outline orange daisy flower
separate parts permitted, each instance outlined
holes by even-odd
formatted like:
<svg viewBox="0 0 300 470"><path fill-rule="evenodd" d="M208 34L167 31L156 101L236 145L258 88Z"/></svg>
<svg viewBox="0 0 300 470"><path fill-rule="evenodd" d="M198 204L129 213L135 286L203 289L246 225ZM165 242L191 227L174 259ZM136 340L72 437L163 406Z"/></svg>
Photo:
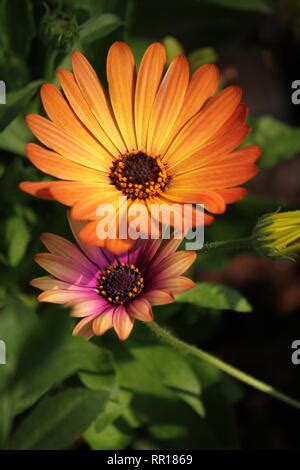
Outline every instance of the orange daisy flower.
<svg viewBox="0 0 300 470"><path fill-rule="evenodd" d="M70 207L72 219L90 221L81 232L81 239L88 243L104 245L95 233L99 218L95 214L100 203L112 203L120 213L126 211L133 202L138 201L149 208L152 203L168 205L190 203L204 204L206 210L204 224L212 222L214 214L224 213L227 204L240 200L247 192L240 186L257 173L255 162L260 154L259 147L251 146L236 150L251 129L245 122L247 111L246 105L241 103L241 88L231 85L215 95L219 80L219 70L213 65L203 65L190 79L187 59L182 55L175 58L165 73L166 54L163 46L159 43L152 44L145 53L137 73L133 55L129 47L123 42L116 42L110 48L107 59L107 75L109 94L106 94L95 72L85 57L79 51L72 54L73 73L66 70L58 70L58 76L63 94L52 84L42 85L41 98L49 119L33 114L29 115L26 120L32 132L47 148L31 143L26 146L27 156L38 169L63 181L24 182L19 186L26 192L42 198L54 199ZM117 207L121 195L128 197L123 207Z"/></svg>

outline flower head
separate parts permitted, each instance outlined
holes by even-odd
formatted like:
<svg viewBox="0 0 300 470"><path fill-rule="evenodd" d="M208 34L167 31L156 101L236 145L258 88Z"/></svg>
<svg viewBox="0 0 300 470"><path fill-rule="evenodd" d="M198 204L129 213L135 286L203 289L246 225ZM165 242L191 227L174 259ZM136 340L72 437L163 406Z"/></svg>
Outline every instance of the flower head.
<svg viewBox="0 0 300 470"><path fill-rule="evenodd" d="M254 229L254 244L258 252L266 256L276 259L282 259L293 258L294 255L300 252L300 210L295 210L295 211L271 213L260 217Z"/></svg>
<svg viewBox="0 0 300 470"><path fill-rule="evenodd" d="M133 201L142 204L149 210L151 204L180 205L187 203L204 205L206 210L204 224L212 223L213 215L223 213L227 205L241 199L247 191L239 186L257 174L255 163L261 151L255 145L236 150L251 130L245 122L247 114L247 106L241 103L241 89L236 86L229 86L216 95L219 81L219 70L212 64L201 66L190 79L188 62L184 55L176 56L165 73L166 54L164 47L159 43L152 44L145 53L137 74L133 55L129 47L124 42L116 42L110 48L107 59L107 77L110 94L106 94L95 72L85 57L79 51L72 54L73 72L58 70L58 76L63 93L52 84L42 85L41 98L49 119L33 114L27 116L27 122L32 132L47 148L31 143L26 146L27 156L39 169L62 181L23 182L20 187L28 193L43 198L54 199L71 207L71 216L76 220L89 220L80 234L82 241L103 246L103 241L97 237L97 209L102 202L117 206L120 196L127 196L126 204L117 210L122 213L128 211ZM196 224L196 207L190 225Z"/></svg>
<svg viewBox="0 0 300 470"><path fill-rule="evenodd" d="M73 334L89 338L93 335L101 335L109 329L114 328L119 338L124 341L129 335L136 319L147 322L153 320L152 306L170 303L174 301L174 294L182 292L193 287L194 283L188 278L181 276L192 264L197 254L191 251L185 251L175 252L181 240L138 240L131 249L118 256L105 248L88 245L82 242L78 237L78 232L82 227L82 222L70 221L73 233L78 242L78 246L57 235L45 233L40 237L50 253L41 253L36 256L36 262L52 275L35 279L30 283L44 291L37 297L41 301L62 304L73 307L71 315L81 319L75 328Z"/></svg>

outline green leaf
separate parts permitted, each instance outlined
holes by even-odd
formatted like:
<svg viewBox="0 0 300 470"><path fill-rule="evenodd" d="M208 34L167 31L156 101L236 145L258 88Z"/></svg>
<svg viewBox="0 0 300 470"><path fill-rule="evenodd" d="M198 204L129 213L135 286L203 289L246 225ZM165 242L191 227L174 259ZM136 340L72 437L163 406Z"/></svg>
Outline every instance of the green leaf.
<svg viewBox="0 0 300 470"><path fill-rule="evenodd" d="M210 47L204 47L206 48L201 48L195 50L189 54L188 59L190 67L192 73L198 69L201 65L207 64L216 63L218 59L217 53L216 52L214 48Z"/></svg>
<svg viewBox="0 0 300 470"><path fill-rule="evenodd" d="M183 302L190 303L199 307L219 310L225 310L227 309L239 312L250 312L252 308L248 301L235 290L226 286L220 284L207 282L198 283L192 290L183 293L176 296L176 300L179 302Z"/></svg>
<svg viewBox="0 0 300 470"><path fill-rule="evenodd" d="M203 417L205 414L204 406L200 398L201 390L201 385L199 380L185 358L172 349L161 345L156 346L152 346L140 348L138 352L135 349L135 353L140 360L148 367L152 374L157 374L159 380L168 388L174 392L176 396L177 396L186 403L198 414Z"/></svg>
<svg viewBox="0 0 300 470"><path fill-rule="evenodd" d="M33 137L29 130L27 126L23 115L20 115L12 121L5 129L4 131L0 133L0 148L18 155L25 156L25 145L33 139Z"/></svg>
<svg viewBox="0 0 300 470"><path fill-rule="evenodd" d="M167 36L163 38L162 42L166 50L167 60L167 64L169 65L174 58L179 55L183 53L184 53L183 47L181 44L175 37L171 36Z"/></svg>
<svg viewBox="0 0 300 470"><path fill-rule="evenodd" d="M159 380L166 386L174 391L185 392L198 396L202 390L198 379L184 357L183 357L175 350L163 345L150 344L142 347L134 346L131 349L132 354L142 363L145 368L149 370L152 376L157 376Z"/></svg>
<svg viewBox="0 0 300 470"><path fill-rule="evenodd" d="M22 347L24 340L30 333L37 324L37 317L33 310L28 308L22 303L11 297L6 297L5 304L0 310L0 329L1 339L6 343L6 348L7 362L5 366L1 366L0 381L0 413L1 417L0 422L0 445L5 441L6 437L9 432L14 414L14 402L12 390L10 386L14 378L19 358L20 351Z"/></svg>
<svg viewBox="0 0 300 470"><path fill-rule="evenodd" d="M117 422L106 427L101 432L97 432L94 424L84 433L84 437L92 449L97 450L118 450L126 448L131 442L133 438L132 430L123 418L120 418Z"/></svg>
<svg viewBox="0 0 300 470"><path fill-rule="evenodd" d="M102 376L106 387L98 388L99 392L104 391L110 394L114 391L114 384L111 379L111 387L106 384L107 375L114 376L114 370L110 353L92 343L71 335L70 324L70 319L60 311L56 316L52 309L49 314L45 314L39 324L27 338L20 353L20 362L15 373L14 379L10 386L10 390L14 397L15 406L14 413L19 414L34 403L52 387L79 371L85 371L99 377L99 382ZM38 356L35 351L39 351Z"/></svg>
<svg viewBox="0 0 300 470"><path fill-rule="evenodd" d="M79 38L82 43L89 43L93 41L104 37L108 35L120 26L122 23L121 19L117 16L113 14L107 13L90 19L83 24L80 28Z"/></svg>
<svg viewBox="0 0 300 470"><path fill-rule="evenodd" d="M21 450L60 450L69 447L73 442L75 438L86 430L94 418L104 406L110 396L105 392L93 391L81 388L73 389L68 389L53 396L45 397L22 422L11 438L8 444L8 449Z"/></svg>
<svg viewBox="0 0 300 470"><path fill-rule="evenodd" d="M130 349L131 354L125 354L124 349L116 362L116 366L121 387L143 396L148 395L152 400L163 399L161 398L177 400L180 399L191 407L195 413L203 417L205 412L200 396L201 390L201 385L196 375L185 359L175 351L164 346L157 345L143 347L135 346Z"/></svg>
<svg viewBox="0 0 300 470"><path fill-rule="evenodd" d="M21 413L31 406L43 395L52 388L79 371L85 371L99 376L103 375L105 380L109 369L111 376L113 368L110 352L80 338L71 336L72 321L63 311L55 312L51 306L49 313L44 312L41 320L37 318L33 311L14 298L8 297L5 305L0 311L0 327L1 337L7 345L7 363L0 375L0 413L3 418L0 422L0 443L4 441L9 431L13 417ZM99 394L104 392L110 395L115 390L107 388L100 390ZM60 309L56 305L55 310Z"/></svg>
<svg viewBox="0 0 300 470"><path fill-rule="evenodd" d="M2 36L2 40L7 49L20 56L26 58L30 48L31 41L35 33L35 29L32 4L31 0L22 0L21 2L18 0L2 0L0 10L0 27ZM22 25L26 25L26 27L22 27Z"/></svg>
<svg viewBox="0 0 300 470"><path fill-rule="evenodd" d="M109 401L106 405L104 410L98 416L95 421L95 431L100 432L109 425L113 424L114 421L121 416L126 414L130 404L133 394L126 390L119 390L118 395L114 401Z"/></svg>
<svg viewBox="0 0 300 470"><path fill-rule="evenodd" d="M258 161L259 165L264 168L268 168L274 166L282 160L285 160L290 158L300 151L300 129L288 125L275 119L273 116L265 115L255 120L252 125L253 130L247 140L247 144L259 145L262 149L262 154Z"/></svg>
<svg viewBox="0 0 300 470"><path fill-rule="evenodd" d="M8 248L8 260L11 266L17 266L22 259L26 251L28 244L30 240L30 234L29 229L24 219L21 215L15 215L7 219L5 229L6 241Z"/></svg>
<svg viewBox="0 0 300 470"><path fill-rule="evenodd" d="M7 94L7 103L0 106L0 132L4 130L18 115L24 108L37 91L42 82L41 79L30 83L22 89L17 91L11 92Z"/></svg>

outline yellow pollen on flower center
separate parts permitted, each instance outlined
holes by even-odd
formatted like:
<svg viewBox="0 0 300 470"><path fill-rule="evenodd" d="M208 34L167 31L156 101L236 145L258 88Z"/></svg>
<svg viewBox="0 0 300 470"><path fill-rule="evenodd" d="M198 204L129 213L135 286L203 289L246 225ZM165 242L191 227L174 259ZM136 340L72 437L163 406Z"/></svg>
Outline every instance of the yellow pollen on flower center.
<svg viewBox="0 0 300 470"><path fill-rule="evenodd" d="M115 266L112 265L107 267L101 274L99 279L99 283L96 291L111 304L123 304L132 300L142 292L144 288L144 280L140 271L134 264L126 263L122 263Z"/></svg>
<svg viewBox="0 0 300 470"><path fill-rule="evenodd" d="M110 177L111 183L125 195L131 199L146 199L154 197L163 192L167 188L171 181L171 176L165 163L161 161L160 157L151 155L141 151L127 153L120 158L114 161L110 171Z"/></svg>

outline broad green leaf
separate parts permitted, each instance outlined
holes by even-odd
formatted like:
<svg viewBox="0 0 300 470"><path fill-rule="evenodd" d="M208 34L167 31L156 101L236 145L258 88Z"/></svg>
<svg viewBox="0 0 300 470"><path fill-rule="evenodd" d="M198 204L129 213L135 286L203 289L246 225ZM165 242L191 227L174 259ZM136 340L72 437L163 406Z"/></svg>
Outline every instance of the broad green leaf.
<svg viewBox="0 0 300 470"><path fill-rule="evenodd" d="M25 145L33 139L33 137L28 128L25 122L24 116L21 114L16 118L6 127L4 131L0 133L0 148L7 151L14 153L18 155L25 156Z"/></svg>
<svg viewBox="0 0 300 470"><path fill-rule="evenodd" d="M167 61L168 66L174 58L179 55L183 53L184 53L183 47L181 44L175 37L171 36L167 36L163 38L162 43L166 49Z"/></svg>
<svg viewBox="0 0 300 470"><path fill-rule="evenodd" d="M161 398L182 400L192 407L197 414L204 415L204 410L201 401L201 383L186 358L176 351L166 346L151 343L153 339L151 333L143 329L143 343L137 342L131 343L130 347L126 344L119 344L115 349L115 363L120 386L136 394L147 395L151 396L155 399Z"/></svg>
<svg viewBox="0 0 300 470"><path fill-rule="evenodd" d="M178 295L176 297L177 302L183 302L190 303L199 307L219 310L233 310L239 312L250 312L252 308L248 301L245 298L232 288L217 283L207 282L200 282L191 290Z"/></svg>
<svg viewBox="0 0 300 470"><path fill-rule="evenodd" d="M25 339L37 324L38 320L36 315L33 310L28 308L22 303L11 297L7 297L5 303L0 310L0 336L6 345L7 362L5 366L0 366L0 447L5 440L9 432L14 414L14 403L13 394L10 385L12 383L18 363L21 349Z"/></svg>
<svg viewBox="0 0 300 470"><path fill-rule="evenodd" d="M201 48L195 50L189 54L188 59L190 67L192 73L194 72L200 67L205 64L217 63L218 58L217 54L214 48L210 47L204 47L206 48Z"/></svg>
<svg viewBox="0 0 300 470"><path fill-rule="evenodd" d="M113 14L107 13L97 17L93 17L86 22L80 27L80 31L79 35L81 43L88 43L99 39L104 37L108 35L120 26L122 23L121 19L117 16Z"/></svg>
<svg viewBox="0 0 300 470"><path fill-rule="evenodd" d="M55 313L53 306L48 314L44 313L41 320L37 319L33 311L15 299L7 298L5 307L0 310L0 329L1 337L7 344L7 365L1 369L0 380L0 414L4 417L0 422L0 443L3 442L9 430L12 418L21 413L32 405L51 388L79 371L86 371L99 376L103 375L105 381L107 374L113 375L113 367L110 353L90 342L85 341L81 338L71 336L71 321L63 311ZM102 391L111 394L112 387ZM57 305L54 309L60 309ZM7 412L9 415L5 420Z"/></svg>
<svg viewBox="0 0 300 470"><path fill-rule="evenodd" d="M200 398L201 390L201 386L199 380L185 358L174 350L166 346L153 344L141 347L137 346L132 347L131 351L133 355L142 365L143 369L148 372L152 385L148 383L145 388L145 392L151 393L150 388L152 388L155 381L163 385L174 394L185 402L194 409L194 411L202 416L205 414L204 408Z"/></svg>
<svg viewBox="0 0 300 470"><path fill-rule="evenodd" d="M273 116L265 115L251 122L253 130L247 140L247 144L254 144L260 146L262 149L262 154L258 161L259 165L264 168L269 168L274 166L282 160L285 160L290 158L300 151L300 128L293 127L277 120Z"/></svg>
<svg viewBox="0 0 300 470"><path fill-rule="evenodd" d="M201 392L201 387L198 379L184 357L173 349L163 345L158 345L152 344L140 347L136 346L131 347L132 354L142 363L144 367L150 371L152 376L157 376L160 381L166 386L174 391L183 392L198 396Z"/></svg>
<svg viewBox="0 0 300 470"><path fill-rule="evenodd" d="M127 411L133 396L133 394L126 390L120 390L117 397L113 401L109 401L106 405L104 409L95 420L95 431L98 432L102 431L107 426L112 424L116 419L123 415L128 415Z"/></svg>
<svg viewBox="0 0 300 470"><path fill-rule="evenodd" d="M6 234L6 241L8 248L8 253L7 253L9 264L12 266L17 266L22 259L26 251L27 246L30 240L30 233L27 224L24 219L21 215L14 215L7 220L5 228Z"/></svg>
<svg viewBox="0 0 300 470"><path fill-rule="evenodd" d="M148 430L151 436L158 440L165 441L181 439L188 438L189 430L186 426L178 424L164 424L160 423L158 426L154 424L148 427Z"/></svg>
<svg viewBox="0 0 300 470"><path fill-rule="evenodd" d="M17 450L60 450L71 446L75 438L86 430L94 418L104 406L109 397L107 392L97 392L81 388L75 388L73 389L67 389L55 395L44 397L26 418L25 417L9 441L7 448Z"/></svg>
<svg viewBox="0 0 300 470"><path fill-rule="evenodd" d="M212 449L216 448L218 443L216 442L213 430L208 425L207 418L200 417L194 410L183 401L173 398L154 397L150 395L136 395L132 402L132 408L140 420L143 420L143 428L146 428L151 437L156 439L156 446L160 447L163 442L163 448L181 449L192 448ZM160 427L162 431L159 431Z"/></svg>
<svg viewBox="0 0 300 470"><path fill-rule="evenodd" d="M4 130L22 111L27 104L37 91L42 82L41 79L30 83L22 89L17 91L11 92L7 94L7 101L5 105L0 105L0 132Z"/></svg>
<svg viewBox="0 0 300 470"><path fill-rule="evenodd" d="M14 396L15 408L14 413L18 414L30 406L52 387L79 371L86 371L99 377L98 382L103 375L103 381L106 386L101 389L110 393L114 391L114 370L110 353L92 343L71 335L70 320L64 311L55 314L52 308L49 314L45 314L39 324L25 342L20 353L20 362L16 370L10 389ZM111 377L111 386L107 386L107 374ZM38 356L35 351L39 351Z"/></svg>
<svg viewBox="0 0 300 470"><path fill-rule="evenodd" d="M90 446L94 450L116 450L125 449L132 442L133 436L133 432L127 422L122 418L120 418L113 424L106 426L101 432L97 432L94 424L84 433L84 437Z"/></svg>
<svg viewBox="0 0 300 470"><path fill-rule="evenodd" d="M33 6L31 0L22 0L21 2L18 0L2 0L0 8L0 27L2 36L2 40L6 48L15 54L25 58L28 54L32 38L35 32L35 29L33 13ZM22 27L22 25L26 25L26 27Z"/></svg>

